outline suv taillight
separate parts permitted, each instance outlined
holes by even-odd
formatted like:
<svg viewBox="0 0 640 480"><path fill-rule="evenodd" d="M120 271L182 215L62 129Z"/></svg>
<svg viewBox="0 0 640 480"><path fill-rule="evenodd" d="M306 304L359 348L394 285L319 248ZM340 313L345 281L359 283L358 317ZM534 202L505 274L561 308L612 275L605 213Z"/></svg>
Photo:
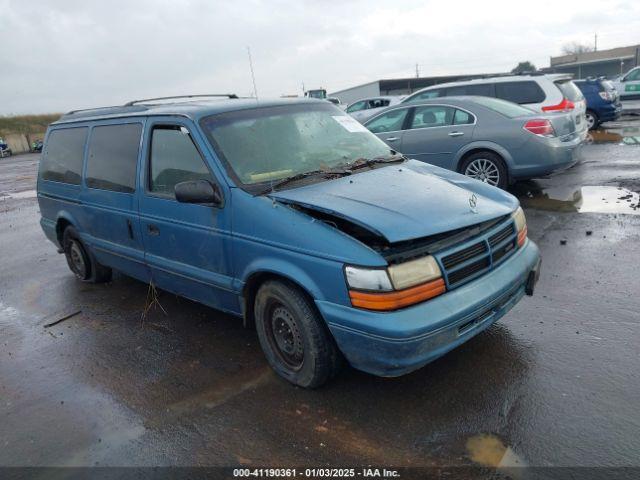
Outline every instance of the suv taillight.
<svg viewBox="0 0 640 480"><path fill-rule="evenodd" d="M602 91L598 93L602 99L609 102L613 102L615 98L613 92L607 91Z"/></svg>
<svg viewBox="0 0 640 480"><path fill-rule="evenodd" d="M534 120L527 121L523 127L526 130L536 135L546 137L556 137L555 131L550 121L546 119L536 119Z"/></svg>
<svg viewBox="0 0 640 480"><path fill-rule="evenodd" d="M567 112L571 111L575 108L575 104L571 101L563 97L563 101L556 105L553 105L542 107L542 111L557 112Z"/></svg>

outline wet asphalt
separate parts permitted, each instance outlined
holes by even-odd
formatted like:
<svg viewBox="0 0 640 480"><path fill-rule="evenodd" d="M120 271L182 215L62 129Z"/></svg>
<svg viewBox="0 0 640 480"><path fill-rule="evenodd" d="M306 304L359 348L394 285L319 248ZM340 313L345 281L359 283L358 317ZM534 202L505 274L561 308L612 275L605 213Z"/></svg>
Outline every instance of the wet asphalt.
<svg viewBox="0 0 640 480"><path fill-rule="evenodd" d="M640 190L640 118L610 125L606 131L596 132L580 164L551 178L518 183L512 189L525 206L531 236L541 248L544 266L535 296L524 298L513 311L487 331L421 370L397 379L381 379L348 368L332 383L314 392L296 388L275 376L267 365L253 330L243 328L242 321L165 292L158 298L167 315L156 307L142 320L148 286L120 275L107 285L79 284L41 231L34 189L38 156L26 155L0 159L0 466L263 465L276 466L373 465L418 466L519 464L541 466L620 466L640 464L640 216L635 208ZM82 312L48 329L43 325L77 311Z"/></svg>

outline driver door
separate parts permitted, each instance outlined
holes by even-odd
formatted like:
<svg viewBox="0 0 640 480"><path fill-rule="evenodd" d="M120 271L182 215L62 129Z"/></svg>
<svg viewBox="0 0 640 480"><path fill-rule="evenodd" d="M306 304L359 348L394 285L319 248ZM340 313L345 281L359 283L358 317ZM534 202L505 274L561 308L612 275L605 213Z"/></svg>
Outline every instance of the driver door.
<svg viewBox="0 0 640 480"><path fill-rule="evenodd" d="M151 270L152 280L156 286L219 309L238 313L239 308L236 294L232 293L232 276L230 232L231 228L229 206L224 204L220 207L176 202L174 191L175 184L183 181L205 179L217 185L225 198L229 198L227 187L214 176L209 159L205 154L204 142L194 125L186 120L178 120L173 117L165 119L158 118L147 123L144 150L145 166L141 179L144 189L140 198L139 210L145 250L145 259Z"/></svg>

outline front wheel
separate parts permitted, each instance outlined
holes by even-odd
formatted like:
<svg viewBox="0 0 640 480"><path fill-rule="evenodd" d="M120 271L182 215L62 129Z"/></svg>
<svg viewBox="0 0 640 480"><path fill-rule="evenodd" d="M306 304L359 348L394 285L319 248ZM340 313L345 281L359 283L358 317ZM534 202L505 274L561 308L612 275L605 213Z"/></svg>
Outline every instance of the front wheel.
<svg viewBox="0 0 640 480"><path fill-rule="evenodd" d="M508 183L508 173L503 161L497 154L490 152L478 152L467 157L461 165L460 172L467 176L506 190Z"/></svg>
<svg viewBox="0 0 640 480"><path fill-rule="evenodd" d="M266 282L258 291L255 301L255 313L256 327L259 340L268 362L275 372L293 384L306 388L314 388L320 386L337 373L341 362L341 355L323 320L313 305L299 289L287 283L275 280Z"/></svg>
<svg viewBox="0 0 640 480"><path fill-rule="evenodd" d="M599 125L599 121L598 117L595 113L591 111L587 111L585 115L587 124L589 130L593 130L597 129Z"/></svg>

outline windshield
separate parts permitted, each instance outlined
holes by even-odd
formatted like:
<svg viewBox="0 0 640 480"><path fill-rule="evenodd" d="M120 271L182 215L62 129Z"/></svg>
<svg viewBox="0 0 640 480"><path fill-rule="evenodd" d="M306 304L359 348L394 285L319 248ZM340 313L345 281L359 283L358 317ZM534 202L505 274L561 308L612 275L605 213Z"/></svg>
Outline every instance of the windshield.
<svg viewBox="0 0 640 480"><path fill-rule="evenodd" d="M244 185L264 184L299 174L319 170L329 169L351 163L360 159L388 156L391 152L390 148L354 119L330 103L311 104L311 103L233 111L207 117L202 120L201 124L214 148L224 162L231 176Z"/></svg>
<svg viewBox="0 0 640 480"><path fill-rule="evenodd" d="M487 97L474 97L472 101L509 118L513 118L530 115L534 112L515 103L499 99Z"/></svg>

